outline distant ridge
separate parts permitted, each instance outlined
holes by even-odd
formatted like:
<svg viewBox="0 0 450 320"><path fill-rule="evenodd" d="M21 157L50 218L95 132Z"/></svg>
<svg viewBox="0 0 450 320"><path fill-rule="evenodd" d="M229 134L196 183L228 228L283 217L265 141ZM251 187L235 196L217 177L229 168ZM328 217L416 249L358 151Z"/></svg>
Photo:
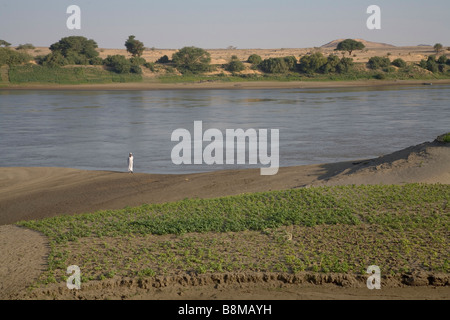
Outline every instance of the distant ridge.
<svg viewBox="0 0 450 320"><path fill-rule="evenodd" d="M360 42L362 42L365 46L367 48L392 48L397 47L389 44L381 43L367 41L363 39L353 39ZM334 40L326 44L321 46L321 48L328 48L335 49L339 43L346 39L336 39L338 40Z"/></svg>

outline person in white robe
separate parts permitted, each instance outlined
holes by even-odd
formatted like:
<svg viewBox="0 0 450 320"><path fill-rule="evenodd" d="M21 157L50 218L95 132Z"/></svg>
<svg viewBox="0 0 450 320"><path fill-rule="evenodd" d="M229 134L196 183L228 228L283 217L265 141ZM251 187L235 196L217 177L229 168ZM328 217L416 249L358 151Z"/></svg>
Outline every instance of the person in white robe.
<svg viewBox="0 0 450 320"><path fill-rule="evenodd" d="M129 173L133 173L133 166L134 158L132 153L129 153L128 162L128 171Z"/></svg>

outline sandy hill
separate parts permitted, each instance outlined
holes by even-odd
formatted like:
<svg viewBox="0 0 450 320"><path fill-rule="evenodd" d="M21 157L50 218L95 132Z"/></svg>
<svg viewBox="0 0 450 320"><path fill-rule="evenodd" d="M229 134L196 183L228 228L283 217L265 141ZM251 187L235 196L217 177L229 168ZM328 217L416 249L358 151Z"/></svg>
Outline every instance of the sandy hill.
<svg viewBox="0 0 450 320"><path fill-rule="evenodd" d="M360 42L362 42L365 46L367 48L395 48L396 46L388 44L382 43L373 42L367 41L363 39L353 39ZM346 39L336 39L338 40L334 40L320 47L323 48L335 49L339 43Z"/></svg>

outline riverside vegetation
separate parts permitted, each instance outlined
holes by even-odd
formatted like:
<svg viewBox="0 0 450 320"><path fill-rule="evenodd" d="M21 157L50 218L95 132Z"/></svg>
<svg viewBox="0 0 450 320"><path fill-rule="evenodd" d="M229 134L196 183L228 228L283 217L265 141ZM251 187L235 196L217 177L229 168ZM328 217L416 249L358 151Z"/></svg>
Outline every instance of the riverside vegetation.
<svg viewBox="0 0 450 320"><path fill-rule="evenodd" d="M316 187L248 194L211 199L187 199L173 203L155 204L120 210L108 210L70 216L66 215L45 219L19 222L18 225L42 232L49 239L50 247L47 269L33 287L66 281L66 268L70 265L79 265L83 282L119 277L145 278L164 275L197 274L223 272L286 272L294 274L301 271L364 274L369 265L379 265L383 275L397 275L418 271L450 273L449 241L450 237L450 186L438 184L407 184L403 185L383 185Z"/></svg>
<svg viewBox="0 0 450 320"><path fill-rule="evenodd" d="M450 79L450 61L445 54L439 55L442 48L435 46L436 55L431 55L417 63L407 62L400 58L391 61L389 57L371 57L367 63L355 62L351 56L352 52L364 49L364 45L360 42L348 39L338 44L336 52L327 56L319 52L308 53L300 57L291 56L263 59L256 54L251 54L246 61L241 61L234 55L227 64L211 64L211 56L206 50L195 47L185 47L174 53L171 60L166 54L155 61L147 61L141 57L146 48L142 42L131 36L124 42L131 59L121 55L112 55L103 59L99 57L98 47L96 41L80 36L71 36L62 39L49 47L51 54L33 57L27 53L35 47L31 44L20 45L14 50L8 47L9 43L3 41L5 47L0 47L1 85L34 83L79 84L123 82L138 82L147 79L142 75L149 72L155 74L158 82L167 83L207 81L289 81L362 80L377 79L381 80L432 79ZM246 70L258 71L258 73L245 73ZM343 57L337 56L340 51ZM348 57L344 56L348 52Z"/></svg>

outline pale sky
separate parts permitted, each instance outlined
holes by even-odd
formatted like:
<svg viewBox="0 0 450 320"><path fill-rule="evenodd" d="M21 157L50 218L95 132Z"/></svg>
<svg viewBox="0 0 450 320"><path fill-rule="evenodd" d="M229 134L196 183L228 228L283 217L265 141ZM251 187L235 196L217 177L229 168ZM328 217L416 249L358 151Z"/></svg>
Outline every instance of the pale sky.
<svg viewBox="0 0 450 320"><path fill-rule="evenodd" d="M148 47L179 49L184 46L196 46L208 49L235 46L239 48L302 48L320 46L330 41L341 38L362 38L369 41L382 42L400 46L441 43L450 47L450 0L444 0L308 0L208 0L161 0L157 1L133 0L121 1L115 0L0 0L0 38L9 42L14 46L20 44L31 43L36 46L48 46L65 36L80 35L96 41L101 48L124 48L124 41L132 34ZM65 26L69 15L65 12L69 5L78 5L81 9L81 30L70 30ZM369 15L366 11L369 5L378 5L381 9L381 30L370 30L365 26Z"/></svg>

